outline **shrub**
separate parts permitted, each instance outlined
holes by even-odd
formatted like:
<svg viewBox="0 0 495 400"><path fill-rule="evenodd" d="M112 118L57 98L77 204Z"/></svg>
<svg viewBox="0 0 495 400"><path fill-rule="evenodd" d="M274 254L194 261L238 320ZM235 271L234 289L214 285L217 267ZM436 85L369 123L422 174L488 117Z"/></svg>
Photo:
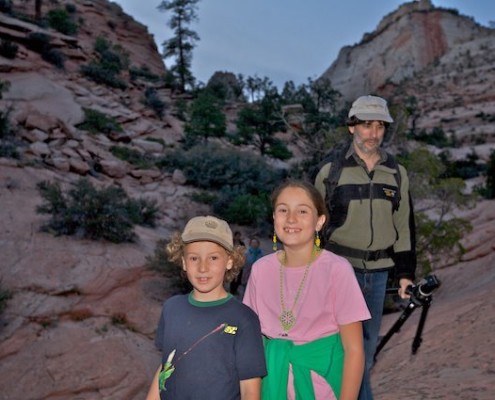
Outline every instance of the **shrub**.
<svg viewBox="0 0 495 400"><path fill-rule="evenodd" d="M9 290L5 289L1 286L0 287L0 315L4 311L7 305L9 299L10 300L12 298L12 294Z"/></svg>
<svg viewBox="0 0 495 400"><path fill-rule="evenodd" d="M414 135L409 135L408 138L417 140L418 141L435 146L440 148L451 147L453 143L447 136L442 128L434 127L430 133L424 130Z"/></svg>
<svg viewBox="0 0 495 400"><path fill-rule="evenodd" d="M58 68L63 70L65 66L65 56L60 50L51 48L46 51L45 51L41 54L43 59L48 62L57 67Z"/></svg>
<svg viewBox="0 0 495 400"><path fill-rule="evenodd" d="M283 160L288 160L293 157L292 153L287 147L283 141L277 138L273 138L271 143L270 146L266 152L266 155L268 155L276 159Z"/></svg>
<svg viewBox="0 0 495 400"><path fill-rule="evenodd" d="M217 200L218 196L209 192L205 191L200 191L202 192L196 192L191 195L192 200L196 202L211 205Z"/></svg>
<svg viewBox="0 0 495 400"><path fill-rule="evenodd" d="M236 221L237 224L244 225L249 225L255 223L262 223L266 216L270 214L271 208L270 199L268 194L256 195L248 194L244 194L239 196L228 196L225 200L221 199L215 203L214 211L222 213L227 220L232 221ZM224 211L220 210L226 207Z"/></svg>
<svg viewBox="0 0 495 400"><path fill-rule="evenodd" d="M114 88L124 90L127 88L127 83L122 79L115 75L115 73L98 64L94 62L89 63L91 64L81 66L81 72L88 78L99 84L102 84Z"/></svg>
<svg viewBox="0 0 495 400"><path fill-rule="evenodd" d="M0 157L2 157L14 159L19 159L20 157L18 150L16 145L10 142L4 142L0 139Z"/></svg>
<svg viewBox="0 0 495 400"><path fill-rule="evenodd" d="M133 229L133 224L145 224L153 226L157 216L157 209L154 204L142 199L137 201L130 199L122 188L116 187L108 187L98 190L87 179L79 179L67 193L63 193L59 184L45 181L39 183L37 187L44 202L36 211L41 214L50 214L51 218L47 224L43 226L43 230L52 232L58 235L75 235L79 237L95 240L102 239L117 243L132 241L136 238Z"/></svg>
<svg viewBox="0 0 495 400"><path fill-rule="evenodd" d="M183 99L177 99L175 102L176 111L174 115L181 121L185 122L187 119L187 102Z"/></svg>
<svg viewBox="0 0 495 400"><path fill-rule="evenodd" d="M8 40L1 39L0 42L0 55L1 55L6 58L11 59L15 59L17 55L18 49L18 45Z"/></svg>
<svg viewBox="0 0 495 400"><path fill-rule="evenodd" d="M41 32L34 32L29 34L28 39L27 47L36 52L40 54L45 61L49 62L54 65L58 68L63 69L64 65L65 58L61 51L57 49L53 49L50 42L50 38L48 35Z"/></svg>
<svg viewBox="0 0 495 400"><path fill-rule="evenodd" d="M111 87L124 90L127 88L127 84L119 75L121 71L128 68L129 62L129 54L119 45L115 45L103 37L98 37L95 42L94 49L98 54L99 58L98 62L93 61L86 65L81 66L81 72L87 77L97 83L103 84Z"/></svg>
<svg viewBox="0 0 495 400"><path fill-rule="evenodd" d="M67 3L65 6L65 10L70 14L72 14L76 13L77 9L75 5L71 3Z"/></svg>
<svg viewBox="0 0 495 400"><path fill-rule="evenodd" d="M156 165L172 172L176 167L184 172L188 183L202 189L215 192L216 198L213 202L213 207L219 216L226 218L232 223L237 223L246 225L262 223L270 219L271 213L270 208L267 204L267 196L286 175L285 170L278 170L272 167L261 157L231 149L225 149L212 145L194 147L187 151L177 150L168 152ZM254 207L254 211L247 208L246 203Z"/></svg>
<svg viewBox="0 0 495 400"><path fill-rule="evenodd" d="M484 186L477 189L480 194L487 199L495 199L495 151L492 151L489 160L487 164L485 173L486 181Z"/></svg>
<svg viewBox="0 0 495 400"><path fill-rule="evenodd" d="M225 149L212 144L196 146L187 151L175 150L169 152L156 164L172 172L176 168L182 169L189 183L197 187L205 189L218 190L226 186L245 188L247 193L256 193L261 191L270 190L279 182L284 174L269 165L262 157L232 149Z"/></svg>
<svg viewBox="0 0 495 400"><path fill-rule="evenodd" d="M154 165L154 158L145 154L143 154L137 150L122 146L112 146L110 149L111 153L116 157L120 159L128 162L137 167L141 169L151 169Z"/></svg>
<svg viewBox="0 0 495 400"><path fill-rule="evenodd" d="M75 35L77 32L77 25L73 22L71 17L69 13L66 9L55 9L51 10L47 13L47 17L49 26L57 31L66 35Z"/></svg>
<svg viewBox="0 0 495 400"><path fill-rule="evenodd" d="M444 178L460 178L464 180L470 179L481 175L485 168L485 165L478 163L479 157L474 151L467 155L466 159L462 160L452 160L450 152L444 151L439 154L439 158L442 162L445 167L445 172L439 177Z"/></svg>
<svg viewBox="0 0 495 400"><path fill-rule="evenodd" d="M156 74L152 73L147 65L144 65L139 68L137 67L131 67L129 70L131 80L134 80L138 78L142 78L147 81L155 83L159 81L160 77Z"/></svg>
<svg viewBox="0 0 495 400"><path fill-rule="evenodd" d="M0 12L11 14L12 12L12 1L10 0L0 0Z"/></svg>
<svg viewBox="0 0 495 400"><path fill-rule="evenodd" d="M40 32L33 32L28 35L28 39L27 46L31 50L41 54L46 51L50 48L50 38L47 34Z"/></svg>
<svg viewBox="0 0 495 400"><path fill-rule="evenodd" d="M160 120L161 118L162 120L164 112L166 108L166 103L161 100L156 91L156 89L152 88L146 88L144 96L144 104L152 109Z"/></svg>
<svg viewBox="0 0 495 400"><path fill-rule="evenodd" d="M151 227L155 227L157 215L159 210L158 209L155 202L140 198L135 200L128 200L126 205L127 207L127 211L131 220L134 224Z"/></svg>
<svg viewBox="0 0 495 400"><path fill-rule="evenodd" d="M10 120L9 116L13 108L9 108L5 111L0 111L0 157L4 157L8 158L19 159L20 158L15 141L15 134L11 126ZM9 83L8 81L0 82L1 87L3 82L7 88Z"/></svg>
<svg viewBox="0 0 495 400"><path fill-rule="evenodd" d="M166 277L173 294L180 293L188 293L192 288L181 268L177 265L169 261L166 251L167 242L164 239L157 241L153 255L146 258L146 264L149 269L159 272Z"/></svg>
<svg viewBox="0 0 495 400"><path fill-rule="evenodd" d="M9 108L5 111L0 111L0 140L2 139L6 139L10 138L14 136L11 125L10 120L10 113L12 112L12 108Z"/></svg>
<svg viewBox="0 0 495 400"><path fill-rule="evenodd" d="M90 133L95 134L100 133L109 134L113 132L122 132L123 130L119 123L113 118L108 116L105 114L93 109L83 108L85 115L85 120L81 123L76 126L77 128L89 131Z"/></svg>

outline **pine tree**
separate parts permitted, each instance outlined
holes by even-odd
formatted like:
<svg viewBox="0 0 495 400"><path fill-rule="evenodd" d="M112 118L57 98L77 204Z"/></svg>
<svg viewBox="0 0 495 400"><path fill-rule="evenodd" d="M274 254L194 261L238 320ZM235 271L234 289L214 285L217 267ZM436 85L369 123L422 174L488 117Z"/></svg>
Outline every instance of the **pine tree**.
<svg viewBox="0 0 495 400"><path fill-rule="evenodd" d="M170 72L177 78L179 90L183 93L189 85L191 88L194 84L194 78L191 71L192 53L195 46L195 42L199 40L197 33L189 29L190 24L198 19L197 14L197 4L199 0L169 0L167 1L162 1L158 8L161 11L171 11L172 13L167 25L173 30L174 36L170 39L163 42L163 58L167 58L171 57L175 58L176 63L170 68Z"/></svg>

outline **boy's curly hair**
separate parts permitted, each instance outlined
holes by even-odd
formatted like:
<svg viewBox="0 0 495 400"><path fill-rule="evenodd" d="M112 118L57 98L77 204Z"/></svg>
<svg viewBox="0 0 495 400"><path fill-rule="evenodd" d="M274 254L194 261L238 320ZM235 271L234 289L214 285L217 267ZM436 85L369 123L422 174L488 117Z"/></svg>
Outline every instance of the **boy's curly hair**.
<svg viewBox="0 0 495 400"><path fill-rule="evenodd" d="M177 232L172 237L166 247L166 251L168 256L169 261L180 267L181 272L185 277L185 272L182 268L182 260L186 246L181 237L181 233ZM245 262L245 254L244 256L245 249L242 247L235 247L233 251L224 248L229 258L232 259L232 268L226 271L223 282L228 283L234 280L239 274Z"/></svg>

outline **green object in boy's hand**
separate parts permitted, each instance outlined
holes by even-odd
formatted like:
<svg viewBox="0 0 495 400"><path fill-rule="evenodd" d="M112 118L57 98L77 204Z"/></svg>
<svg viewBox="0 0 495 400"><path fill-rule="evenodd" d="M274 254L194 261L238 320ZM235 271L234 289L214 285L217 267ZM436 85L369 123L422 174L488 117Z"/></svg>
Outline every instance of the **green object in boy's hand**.
<svg viewBox="0 0 495 400"><path fill-rule="evenodd" d="M175 368L172 364L172 361L175 355L176 350L173 350L169 355L166 362L163 366L162 370L159 374L159 391L166 391L165 384L167 380L171 375L174 372Z"/></svg>

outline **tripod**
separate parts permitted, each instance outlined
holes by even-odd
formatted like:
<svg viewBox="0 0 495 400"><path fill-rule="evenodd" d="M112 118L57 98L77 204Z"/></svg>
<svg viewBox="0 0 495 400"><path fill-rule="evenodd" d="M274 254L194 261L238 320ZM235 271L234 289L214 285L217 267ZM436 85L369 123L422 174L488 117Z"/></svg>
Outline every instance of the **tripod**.
<svg viewBox="0 0 495 400"><path fill-rule="evenodd" d="M411 296L409 303L399 318L380 341L375 352L374 357L375 361L378 354L389 340L393 334L399 332L401 327L410 316L416 308L423 306L420 318L412 345L412 354L415 354L420 346L422 341L422 333L428 312L432 299L430 294L420 300L414 296ZM387 292L396 293L398 288L393 289L387 289Z"/></svg>

